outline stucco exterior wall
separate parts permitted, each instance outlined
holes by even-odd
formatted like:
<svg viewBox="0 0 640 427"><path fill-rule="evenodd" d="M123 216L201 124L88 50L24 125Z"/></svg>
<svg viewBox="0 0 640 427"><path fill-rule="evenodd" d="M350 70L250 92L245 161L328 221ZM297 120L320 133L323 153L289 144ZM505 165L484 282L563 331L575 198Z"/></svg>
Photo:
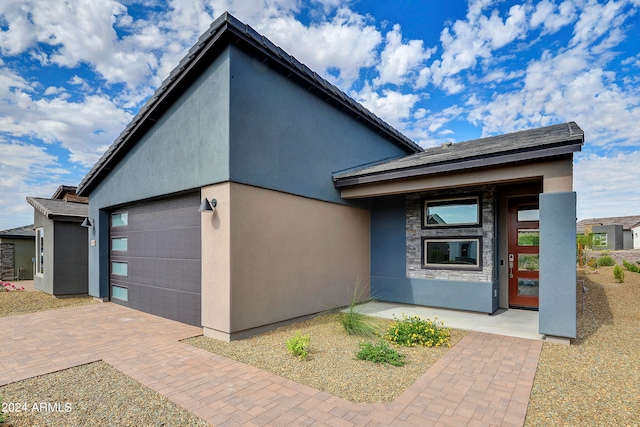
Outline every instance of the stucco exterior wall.
<svg viewBox="0 0 640 427"><path fill-rule="evenodd" d="M203 213L203 326L207 335L225 339L239 338L287 321L347 304L353 298L355 286L361 286L368 296L370 264L370 227L369 212L365 210L235 183L203 188L202 194L218 199L219 212L213 214Z"/></svg>
<svg viewBox="0 0 640 427"><path fill-rule="evenodd" d="M231 49L230 150L230 168L232 181L341 204L350 204L340 197L340 191L334 187L332 176L335 172L405 155L407 152L376 133L366 126L308 91L306 87L301 87L281 75L270 70L261 62L236 49Z"/></svg>
<svg viewBox="0 0 640 427"><path fill-rule="evenodd" d="M571 192L541 193L539 197L540 207L540 251L539 332L546 335L576 338L576 192Z"/></svg>
<svg viewBox="0 0 640 427"><path fill-rule="evenodd" d="M36 271L34 278L34 285L35 289L51 294L54 292L54 277L55 273L54 254L54 225L53 221L47 218L36 209L34 212L34 228L37 229L42 227L44 231L44 273L41 274ZM35 252L33 256L37 256Z"/></svg>

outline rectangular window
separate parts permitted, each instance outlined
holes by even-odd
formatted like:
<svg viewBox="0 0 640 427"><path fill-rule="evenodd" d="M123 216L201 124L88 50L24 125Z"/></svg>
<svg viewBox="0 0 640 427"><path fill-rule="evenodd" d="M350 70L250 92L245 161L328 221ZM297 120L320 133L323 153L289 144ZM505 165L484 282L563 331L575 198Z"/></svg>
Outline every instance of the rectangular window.
<svg viewBox="0 0 640 427"><path fill-rule="evenodd" d="M532 205L528 206L518 206L517 220L518 222L533 221L539 221L539 209L537 205Z"/></svg>
<svg viewBox="0 0 640 427"><path fill-rule="evenodd" d="M114 251L127 251L128 247L128 238L124 237L125 238L112 238L111 241L111 250Z"/></svg>
<svg viewBox="0 0 640 427"><path fill-rule="evenodd" d="M112 292L112 298L118 299L127 302L128 300L128 288L114 285L111 286Z"/></svg>
<svg viewBox="0 0 640 427"><path fill-rule="evenodd" d="M606 248L608 244L607 233L594 233L593 236L593 246L600 248Z"/></svg>
<svg viewBox="0 0 640 427"><path fill-rule="evenodd" d="M481 236L475 237L462 237L438 238L424 237L422 246L423 250L423 268L440 269L465 269L478 270L482 268L481 259Z"/></svg>
<svg viewBox="0 0 640 427"><path fill-rule="evenodd" d="M518 246L539 246L539 238L540 234L539 229L518 229Z"/></svg>
<svg viewBox="0 0 640 427"><path fill-rule="evenodd" d="M44 271L44 244L45 246L44 237L44 229L41 227L36 229L36 258L35 256L36 264L36 274L43 277Z"/></svg>
<svg viewBox="0 0 640 427"><path fill-rule="evenodd" d="M128 225L128 213L124 212L125 213L115 213L111 214L111 226L114 227L124 226Z"/></svg>
<svg viewBox="0 0 640 427"><path fill-rule="evenodd" d="M117 275L123 276L127 276L128 274L128 265L127 263L119 262L112 262L111 264L112 274Z"/></svg>
<svg viewBox="0 0 640 427"><path fill-rule="evenodd" d="M480 225L480 200L478 196L472 197L441 200L425 200L423 207L423 228L448 227L475 226Z"/></svg>

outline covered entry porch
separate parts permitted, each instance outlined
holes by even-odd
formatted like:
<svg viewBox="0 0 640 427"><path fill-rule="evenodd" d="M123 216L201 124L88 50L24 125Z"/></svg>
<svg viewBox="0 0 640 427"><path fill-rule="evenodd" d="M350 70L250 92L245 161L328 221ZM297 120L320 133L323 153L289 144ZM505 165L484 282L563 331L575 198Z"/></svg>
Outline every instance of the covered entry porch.
<svg viewBox="0 0 640 427"><path fill-rule="evenodd" d="M371 204L371 290L373 297L383 301L492 314L499 309L522 308L538 310L537 326L539 335L573 338L576 332L575 303L575 194L572 190L572 153L580 150L583 140L582 130L573 123L427 149L423 153L335 176L335 184L344 199L369 199Z"/></svg>

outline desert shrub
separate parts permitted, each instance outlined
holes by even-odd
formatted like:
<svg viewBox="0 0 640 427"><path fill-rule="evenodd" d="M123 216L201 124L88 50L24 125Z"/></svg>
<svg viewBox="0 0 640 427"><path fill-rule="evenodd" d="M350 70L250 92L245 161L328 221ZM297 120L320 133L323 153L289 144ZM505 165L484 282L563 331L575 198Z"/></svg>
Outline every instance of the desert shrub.
<svg viewBox="0 0 640 427"><path fill-rule="evenodd" d="M590 268L595 269L597 268L597 260L595 257L591 257L587 259L586 263Z"/></svg>
<svg viewBox="0 0 640 427"><path fill-rule="evenodd" d="M306 360L308 356L308 349L310 342L310 335L301 335L299 331L297 331L295 337L292 338L286 341L287 348L290 353L296 356L301 360Z"/></svg>
<svg viewBox="0 0 640 427"><path fill-rule="evenodd" d="M640 267L629 262L625 260L622 261L623 265L626 270L637 273L640 273Z"/></svg>
<svg viewBox="0 0 640 427"><path fill-rule="evenodd" d="M600 250L600 255L603 257L611 255L610 254L610 250L602 250L601 252Z"/></svg>
<svg viewBox="0 0 640 427"><path fill-rule="evenodd" d="M444 328L444 324L436 318L433 322L429 319L424 320L417 316L410 317L403 314L403 320L398 320L394 315L395 320L388 329L385 338L399 345L408 346L418 346L416 345L431 347L450 346L450 329Z"/></svg>
<svg viewBox="0 0 640 427"><path fill-rule="evenodd" d="M339 321L347 334L352 335L372 338L379 335L379 332L376 319L361 313L359 308L362 303L370 300L369 298L365 298L363 287L356 286L354 293L346 311L336 313Z"/></svg>
<svg viewBox="0 0 640 427"><path fill-rule="evenodd" d="M621 266L617 265L616 264L613 270L614 278L615 278L617 282L622 283L624 282L624 270Z"/></svg>
<svg viewBox="0 0 640 427"><path fill-rule="evenodd" d="M597 265L600 266L613 266L616 264L614 259L610 256L603 256L597 259Z"/></svg>
<svg viewBox="0 0 640 427"><path fill-rule="evenodd" d="M375 345L369 342L361 342L359 345L359 350L356 354L356 358L359 360L364 360L379 364L384 363L396 366L403 366L406 364L405 355L400 353L394 349L390 347L389 343L380 339Z"/></svg>

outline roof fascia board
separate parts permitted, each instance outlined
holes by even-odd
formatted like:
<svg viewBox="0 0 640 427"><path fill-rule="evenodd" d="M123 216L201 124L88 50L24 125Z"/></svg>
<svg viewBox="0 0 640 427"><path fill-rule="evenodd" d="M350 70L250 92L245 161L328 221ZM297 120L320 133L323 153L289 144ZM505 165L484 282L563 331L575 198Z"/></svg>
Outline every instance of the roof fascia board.
<svg viewBox="0 0 640 427"><path fill-rule="evenodd" d="M475 169L485 167L497 166L512 163L536 160L573 153L573 152L580 151L582 143L578 144L573 143L554 147L549 147L533 151L527 151L505 154L491 157L470 159L451 162L445 162L433 165L426 165L399 170L377 173L369 175L340 178L334 178L334 186L338 188L357 185L366 184L397 179L403 179L421 176L441 173L461 171L467 169Z"/></svg>

